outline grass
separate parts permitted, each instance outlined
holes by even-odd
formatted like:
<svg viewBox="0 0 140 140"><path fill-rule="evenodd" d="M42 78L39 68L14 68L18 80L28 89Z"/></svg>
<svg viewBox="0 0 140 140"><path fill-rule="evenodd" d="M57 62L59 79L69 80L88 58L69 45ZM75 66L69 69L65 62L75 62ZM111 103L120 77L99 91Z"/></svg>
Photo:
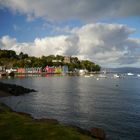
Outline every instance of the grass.
<svg viewBox="0 0 140 140"><path fill-rule="evenodd" d="M73 128L68 126L65 126L61 124L55 124L47 122L41 121L37 121L26 115L23 115L12 111L6 106L0 103L0 140L95 140L94 138L84 135L76 131L77 130Z"/></svg>

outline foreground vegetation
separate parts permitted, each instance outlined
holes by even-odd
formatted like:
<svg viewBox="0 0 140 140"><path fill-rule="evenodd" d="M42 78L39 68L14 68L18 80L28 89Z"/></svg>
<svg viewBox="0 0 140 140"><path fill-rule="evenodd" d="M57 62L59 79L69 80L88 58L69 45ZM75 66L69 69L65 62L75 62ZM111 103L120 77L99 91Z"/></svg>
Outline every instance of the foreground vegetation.
<svg viewBox="0 0 140 140"><path fill-rule="evenodd" d="M57 123L44 121L38 121L33 119L29 116L24 114L17 113L12 111L6 106L0 103L0 139L3 140L95 140L94 138L84 135L76 131L76 129L71 127L65 126Z"/></svg>
<svg viewBox="0 0 140 140"><path fill-rule="evenodd" d="M0 65L10 67L29 67L27 68L34 67L40 67L44 68L46 65L51 66L60 66L67 65L69 69L69 71L74 71L76 69L86 69L90 72L91 71L100 71L100 66L96 64L95 63L88 60L80 60L76 57L71 57L70 59L70 63L65 63L64 60L64 56L58 55L55 56L55 55L44 56L40 57L28 56L28 54L25 54L21 52L18 56L15 51L11 50L1 50L0 48ZM55 63L54 60L57 60Z"/></svg>

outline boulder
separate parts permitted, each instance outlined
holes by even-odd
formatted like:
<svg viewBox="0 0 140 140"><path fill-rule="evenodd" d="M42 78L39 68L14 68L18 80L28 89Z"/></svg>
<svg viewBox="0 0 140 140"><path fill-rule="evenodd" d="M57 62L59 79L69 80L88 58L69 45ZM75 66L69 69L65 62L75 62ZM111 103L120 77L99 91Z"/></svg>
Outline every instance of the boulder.
<svg viewBox="0 0 140 140"><path fill-rule="evenodd" d="M0 90L10 93L12 95L18 96L24 94L31 92L37 92L33 89L31 89L25 88L21 86L13 84L9 84L0 82Z"/></svg>
<svg viewBox="0 0 140 140"><path fill-rule="evenodd" d="M101 140L105 140L106 137L105 132L102 128L93 128L89 131L91 132L91 136L97 138Z"/></svg>

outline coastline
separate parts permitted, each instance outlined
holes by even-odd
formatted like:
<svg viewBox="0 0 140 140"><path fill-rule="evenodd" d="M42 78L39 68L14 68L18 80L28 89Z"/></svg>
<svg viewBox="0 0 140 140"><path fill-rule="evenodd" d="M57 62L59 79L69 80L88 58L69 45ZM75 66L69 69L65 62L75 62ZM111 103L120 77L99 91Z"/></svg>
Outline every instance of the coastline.
<svg viewBox="0 0 140 140"><path fill-rule="evenodd" d="M0 104L0 131L1 131L0 135L0 139L4 139L9 140L13 139L14 140L16 139L21 140L27 139L31 140L34 139L38 140L42 139L55 140L61 139L62 140L98 140L100 139L94 138L85 134L83 134L77 131L76 129L69 126L64 126L66 125L60 124L56 120L50 119L43 119L37 120L32 118L29 114L16 112L11 110L10 108L5 105L1 103Z"/></svg>
<svg viewBox="0 0 140 140"><path fill-rule="evenodd" d="M3 138L9 140L17 138L20 134L20 140L24 140L26 136L27 139L32 139L34 138L37 140L40 140L40 138L45 140L46 138L49 140L49 138L52 140L59 140L57 139L68 140L105 140L105 134L103 130L98 128L92 128L90 131L88 130L83 129L74 125L66 125L59 123L59 121L55 119L41 118L43 119L34 119L30 114L26 113L18 112L14 111L8 106L3 103L0 102L0 131L1 131L0 135L0 139ZM33 137L31 134L30 138L29 137L28 133L33 134ZM5 135L5 131L7 135L9 136ZM52 135L52 133L54 134L56 135ZM18 126L18 131L17 129ZM35 133L34 131L35 128ZM29 128L29 132L28 130ZM21 133L20 131L21 129Z"/></svg>
<svg viewBox="0 0 140 140"><path fill-rule="evenodd" d="M27 119L31 119L35 124L38 123L48 125L48 124L52 126L57 125L62 129L64 128L65 129L63 130L68 129L70 132L72 128L71 136L73 133L77 133L77 135L81 135L80 136L79 139L80 140L85 140L83 139L90 140L105 140L105 133L103 129L99 128L91 128L91 130L86 130L81 128L74 125L66 125L60 124L58 120L50 118L46 118L38 119L33 118L30 114L26 113L25 113L14 111L11 108L4 104L0 102L0 131L3 132L3 130L1 130L1 114L3 114L7 116L6 113L8 113L8 115L12 115L14 113L16 117L14 118L17 119L19 117L25 117L25 121ZM0 82L0 98L4 97L13 96L19 96L23 94L31 92L35 92L36 91L32 89L28 89L21 86L10 84L8 84ZM54 140L58 140L57 139L58 136L54 137ZM8 118L12 121L14 120L12 118ZM22 88L22 93L18 93L21 91ZM68 138L68 140L72 140L71 139ZM12 128L8 128L6 129L11 129ZM55 133L56 133L56 131L52 132ZM76 139L74 138L73 140L76 140L77 138ZM7 122L4 123L8 123L8 120ZM32 126L35 127L35 126L36 125ZM84 137L82 138L80 138L80 137ZM12 91L11 89L12 86ZM10 87L10 91L9 89ZM22 127L21 129L23 129ZM12 130L8 130L10 131ZM52 133L51 131L50 133ZM0 136L1 138L1 134ZM6 87L8 88L5 88ZM63 138L63 135L62 136Z"/></svg>
<svg viewBox="0 0 140 140"><path fill-rule="evenodd" d="M0 96L13 96L11 95L17 96L25 94L32 92L36 92L36 90L32 89L26 88L22 86L14 84L11 84L0 82Z"/></svg>

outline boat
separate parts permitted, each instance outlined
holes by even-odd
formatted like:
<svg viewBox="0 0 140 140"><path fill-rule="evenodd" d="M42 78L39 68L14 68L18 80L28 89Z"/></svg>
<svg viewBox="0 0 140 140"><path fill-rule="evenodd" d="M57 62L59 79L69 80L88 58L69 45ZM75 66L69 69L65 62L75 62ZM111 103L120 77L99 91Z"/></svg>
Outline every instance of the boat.
<svg viewBox="0 0 140 140"><path fill-rule="evenodd" d="M114 74L113 77L116 78L120 78L120 75L116 74Z"/></svg>
<svg viewBox="0 0 140 140"><path fill-rule="evenodd" d="M130 72L126 74L129 76L133 76L134 74Z"/></svg>
<svg viewBox="0 0 140 140"><path fill-rule="evenodd" d="M108 77L104 74L101 74L97 77L102 78L106 78Z"/></svg>
<svg viewBox="0 0 140 140"><path fill-rule="evenodd" d="M88 71L84 69L80 69L78 72L79 75L85 75L87 72Z"/></svg>
<svg viewBox="0 0 140 140"><path fill-rule="evenodd" d="M92 77L90 75L86 75L83 77Z"/></svg>
<svg viewBox="0 0 140 140"><path fill-rule="evenodd" d="M14 76L15 74L13 69L7 69L6 71L6 75L9 76Z"/></svg>
<svg viewBox="0 0 140 140"><path fill-rule="evenodd" d="M140 77L140 74L137 74L137 77Z"/></svg>
<svg viewBox="0 0 140 140"><path fill-rule="evenodd" d="M91 74L90 73L90 77L93 77L95 75Z"/></svg>

